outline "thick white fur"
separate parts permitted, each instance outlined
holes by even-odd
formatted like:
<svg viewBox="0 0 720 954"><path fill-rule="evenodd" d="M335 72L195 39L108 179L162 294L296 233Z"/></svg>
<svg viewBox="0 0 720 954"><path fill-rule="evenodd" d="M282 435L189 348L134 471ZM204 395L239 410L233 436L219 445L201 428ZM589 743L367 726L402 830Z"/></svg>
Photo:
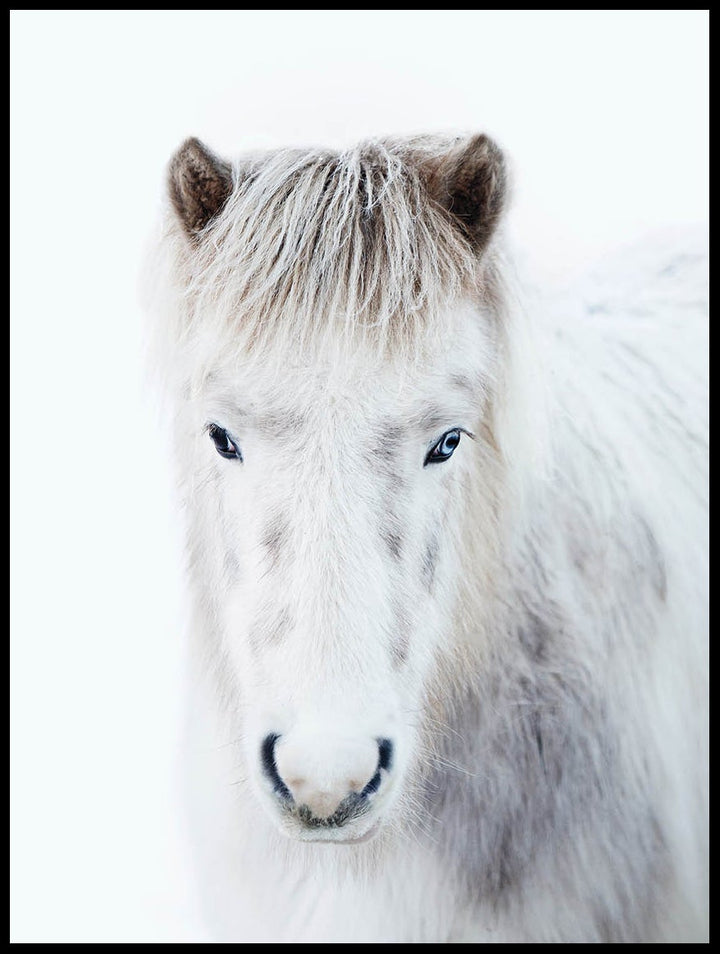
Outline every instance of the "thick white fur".
<svg viewBox="0 0 720 954"><path fill-rule="evenodd" d="M536 303L531 334L510 296L476 294L467 283L478 278L464 246L443 226L400 249L404 204L390 201L406 153L390 144L385 184L376 199L390 223L387 253L397 267L363 304L336 283L323 293L321 269L301 292L251 238L266 229L303 234L303 196L274 209L272 188L293 167L308 167L308 155L279 154L262 167L253 192L237 190L204 241L193 246L171 222L163 243L171 276L156 304L158 351L175 410L177 453L188 526L193 658L187 761L200 888L217 938L231 941L462 942L702 941L707 939L707 510L704 270L702 248L630 254L583 298ZM319 748L329 731L394 738L397 758L362 834L380 819L380 832L363 843L341 844L342 829L308 844L298 823L281 818L260 768L259 743L269 731L292 734L296 726L315 726ZM422 467L428 446L455 425L471 432L445 464ZM205 430L209 421L227 428L243 449L243 463L219 458ZM351 156L333 215L345 222L358 168ZM421 256L425 281L399 288L408 254ZM397 312L420 289L412 326L397 333ZM269 288L283 286L283 307L261 324ZM421 570L433 538L439 550L430 585ZM282 544L270 560L267 534L275 519ZM326 271L345 246L330 243L323 251ZM429 242L435 233L445 243L431 269ZM251 199L272 218L247 218ZM305 181L309 204L319 179ZM235 169L240 183L249 160Z"/></svg>

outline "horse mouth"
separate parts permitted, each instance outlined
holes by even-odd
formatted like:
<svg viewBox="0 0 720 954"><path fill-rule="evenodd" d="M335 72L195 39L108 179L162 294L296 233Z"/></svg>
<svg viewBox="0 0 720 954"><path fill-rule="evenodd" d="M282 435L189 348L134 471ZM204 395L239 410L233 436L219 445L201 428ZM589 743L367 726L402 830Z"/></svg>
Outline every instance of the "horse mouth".
<svg viewBox="0 0 720 954"><path fill-rule="evenodd" d="M345 845L356 845L372 840L382 828L382 821L368 796L361 793L350 793L329 817L317 817L307 804L297 804L293 799L276 794L276 805L280 810L276 817L282 831L286 836L296 841Z"/></svg>
<svg viewBox="0 0 720 954"><path fill-rule="evenodd" d="M298 805L293 799L279 795L281 811L282 827L286 834L295 839L307 842L318 842L342 844L356 844L372 839L380 827L380 820L376 817L371 819L372 807L368 795L363 793L350 793L329 817L317 817L307 804Z"/></svg>
<svg viewBox="0 0 720 954"><path fill-rule="evenodd" d="M370 841L376 837L382 826L381 820L377 819L366 829L357 834L357 827L353 825L354 831L339 827L321 826L300 828L296 825L292 825L292 831L288 825L283 826L286 834L294 839L307 843L318 843L350 846L362 844Z"/></svg>

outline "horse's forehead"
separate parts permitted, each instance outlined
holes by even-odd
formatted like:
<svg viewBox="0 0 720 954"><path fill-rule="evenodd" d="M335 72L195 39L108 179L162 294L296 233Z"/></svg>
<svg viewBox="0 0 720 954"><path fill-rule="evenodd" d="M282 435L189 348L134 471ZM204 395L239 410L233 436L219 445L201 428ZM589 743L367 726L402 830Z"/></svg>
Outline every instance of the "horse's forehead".
<svg viewBox="0 0 720 954"><path fill-rule="evenodd" d="M328 351L307 355L272 353L264 360L251 359L247 365L242 360L211 375L209 391L234 397L238 404L249 401L262 408L295 409L318 413L323 409L344 408L355 412L358 417L386 410L410 414L425 404L449 396L475 397L482 389L492 366L492 330L489 323L472 305L462 304L454 309L446 331L419 355L382 355L371 348L359 348L355 351Z"/></svg>

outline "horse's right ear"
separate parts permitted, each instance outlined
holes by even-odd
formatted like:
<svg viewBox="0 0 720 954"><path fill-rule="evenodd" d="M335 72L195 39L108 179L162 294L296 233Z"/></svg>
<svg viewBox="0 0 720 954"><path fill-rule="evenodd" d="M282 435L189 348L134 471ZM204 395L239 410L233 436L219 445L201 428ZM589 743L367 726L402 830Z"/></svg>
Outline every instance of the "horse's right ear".
<svg viewBox="0 0 720 954"><path fill-rule="evenodd" d="M181 146L170 161L168 172L168 191L175 211L187 234L194 239L222 209L232 191L233 184L231 166L215 155L197 138L189 138Z"/></svg>
<svg viewBox="0 0 720 954"><path fill-rule="evenodd" d="M506 164L502 151L487 135L480 134L462 140L443 155L436 158L425 166L425 181L430 194L448 213L479 254L485 250L499 222L505 207L508 188Z"/></svg>

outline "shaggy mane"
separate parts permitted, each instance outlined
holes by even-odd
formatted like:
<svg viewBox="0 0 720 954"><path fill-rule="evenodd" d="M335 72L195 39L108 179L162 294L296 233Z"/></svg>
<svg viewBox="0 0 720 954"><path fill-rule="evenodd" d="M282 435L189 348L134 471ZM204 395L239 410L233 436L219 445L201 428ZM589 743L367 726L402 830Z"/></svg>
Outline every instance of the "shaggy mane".
<svg viewBox="0 0 720 954"><path fill-rule="evenodd" d="M343 153L326 150L282 150L240 159L233 168L233 191L221 212L192 243L172 221L167 236L173 244L185 334L200 324L212 330L217 345L219 332L226 346L248 351L271 341L301 348L319 335L356 340L358 334L384 348L402 349L440 329L439 316L459 293L484 294L491 303L494 271L489 255L480 269L477 255L445 209L431 197L424 182L438 156L446 152L454 140L428 137L367 142Z"/></svg>

